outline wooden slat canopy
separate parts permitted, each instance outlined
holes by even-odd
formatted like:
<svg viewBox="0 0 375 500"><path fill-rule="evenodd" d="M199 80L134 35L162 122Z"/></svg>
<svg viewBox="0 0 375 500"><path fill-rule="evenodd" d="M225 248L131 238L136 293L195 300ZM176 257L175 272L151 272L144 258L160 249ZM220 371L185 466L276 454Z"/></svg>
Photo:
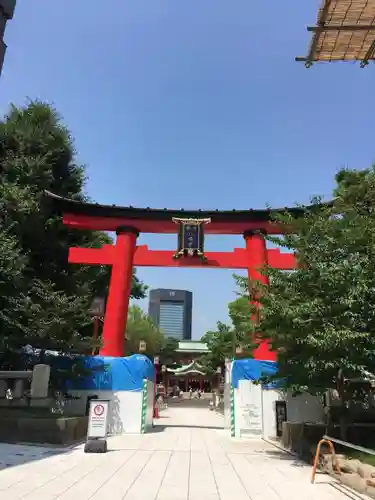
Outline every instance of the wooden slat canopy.
<svg viewBox="0 0 375 500"><path fill-rule="evenodd" d="M375 0L323 0L322 5L318 12L317 26L306 29L313 33L307 57L296 57L296 61L305 62L305 67L310 67L314 62L351 61L361 61L361 67L365 67L370 61L375 59Z"/></svg>

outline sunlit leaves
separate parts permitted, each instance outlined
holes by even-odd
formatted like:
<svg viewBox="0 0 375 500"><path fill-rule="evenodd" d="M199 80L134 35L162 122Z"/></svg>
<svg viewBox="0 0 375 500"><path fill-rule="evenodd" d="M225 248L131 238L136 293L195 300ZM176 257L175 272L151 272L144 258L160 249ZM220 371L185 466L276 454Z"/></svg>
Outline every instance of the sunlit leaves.
<svg viewBox="0 0 375 500"><path fill-rule="evenodd" d="M295 252L299 267L294 272L284 272L273 269L262 270L269 275L270 287L263 287L260 298L261 308L259 335L271 341L273 348L278 351L280 374L289 386L296 388L307 388L312 392L322 392L325 388L334 386L338 369L342 368L347 374L360 373L364 370L374 371L375 335L375 225L375 172L373 168L364 171L342 171L337 176L336 199L332 205L308 212L297 221L289 214L280 214L277 219L280 224L293 231L285 236L269 238L274 242ZM248 296L246 280L237 279L243 296Z"/></svg>
<svg viewBox="0 0 375 500"><path fill-rule="evenodd" d="M8 115L0 122L0 348L4 349L32 343L34 347L87 351L87 342L92 333L91 321L88 315L89 306L94 296L106 296L110 269L98 266L73 266L68 263L68 250L70 246L96 247L112 242L106 234L83 231L72 231L63 225L61 218L43 198L43 190L51 190L57 194L79 200L85 200L85 168L76 163L76 155L72 137L53 108L46 104L37 101L20 108L11 105ZM133 296L142 297L145 293L145 286L134 277Z"/></svg>

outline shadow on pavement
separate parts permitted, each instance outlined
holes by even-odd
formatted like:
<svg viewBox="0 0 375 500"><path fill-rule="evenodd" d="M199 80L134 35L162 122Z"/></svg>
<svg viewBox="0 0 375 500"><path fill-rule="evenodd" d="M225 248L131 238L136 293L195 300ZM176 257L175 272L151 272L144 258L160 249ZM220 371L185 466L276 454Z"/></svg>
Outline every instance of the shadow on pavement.
<svg viewBox="0 0 375 500"><path fill-rule="evenodd" d="M66 454L70 453L77 445L72 447L58 448L47 447L35 445L24 445L14 444L0 443L0 471L12 467L25 464L34 461L45 459L55 455Z"/></svg>
<svg viewBox="0 0 375 500"><path fill-rule="evenodd" d="M268 458L280 460L286 462L290 462L290 464L294 467L298 467L302 468L306 467L306 463L293 456L286 454L282 452L273 452L268 450L263 453L260 453L266 458Z"/></svg>

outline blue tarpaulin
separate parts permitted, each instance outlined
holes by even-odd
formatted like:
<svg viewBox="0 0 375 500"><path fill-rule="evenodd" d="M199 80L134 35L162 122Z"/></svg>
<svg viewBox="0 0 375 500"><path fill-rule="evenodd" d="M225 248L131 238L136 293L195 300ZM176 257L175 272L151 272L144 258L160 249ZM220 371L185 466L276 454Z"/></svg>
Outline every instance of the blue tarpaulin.
<svg viewBox="0 0 375 500"><path fill-rule="evenodd" d="M85 367L91 371L90 375L77 378L69 382L68 390L75 390L141 391L143 388L143 383L144 379L154 380L154 367L150 359L143 355L135 355L128 357L105 357L101 356L89 357L83 357Z"/></svg>
<svg viewBox="0 0 375 500"><path fill-rule="evenodd" d="M235 360L232 365L232 385L234 388L238 388L238 384L240 380L246 380L257 381L261 379L262 377L275 375L278 371L276 362L268 361L263 361L252 359L242 359L238 360ZM274 388L276 384L270 384L263 387L267 389Z"/></svg>

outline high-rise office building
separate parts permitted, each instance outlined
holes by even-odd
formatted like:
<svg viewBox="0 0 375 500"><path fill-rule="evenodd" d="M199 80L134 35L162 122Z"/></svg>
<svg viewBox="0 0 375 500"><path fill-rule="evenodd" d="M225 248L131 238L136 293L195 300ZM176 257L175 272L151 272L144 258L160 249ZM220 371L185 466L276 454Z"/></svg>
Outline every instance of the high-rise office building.
<svg viewBox="0 0 375 500"><path fill-rule="evenodd" d="M2 70L6 49L7 47L4 41L4 34L7 22L10 19L12 19L16 3L16 0L0 0L0 75Z"/></svg>
<svg viewBox="0 0 375 500"><path fill-rule="evenodd" d="M149 302L149 315L164 333L165 337L172 337L181 340L191 340L192 328L192 292L184 290L164 289L155 289L150 291Z"/></svg>

